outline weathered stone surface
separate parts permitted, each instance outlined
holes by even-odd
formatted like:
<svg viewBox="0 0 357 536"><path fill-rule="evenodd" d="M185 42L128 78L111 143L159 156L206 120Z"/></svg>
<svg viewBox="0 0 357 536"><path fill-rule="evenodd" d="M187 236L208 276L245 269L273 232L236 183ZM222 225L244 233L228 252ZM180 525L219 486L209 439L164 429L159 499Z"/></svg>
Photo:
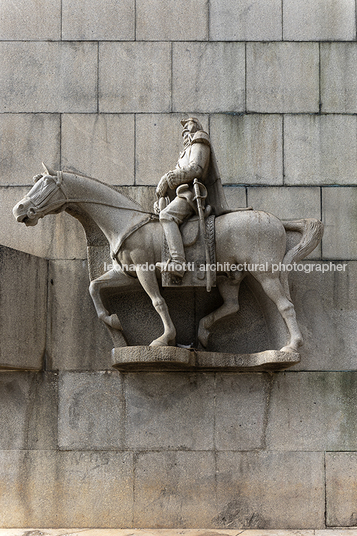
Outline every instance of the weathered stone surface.
<svg viewBox="0 0 357 536"><path fill-rule="evenodd" d="M284 113L319 112L319 52L318 45L314 43L247 43L247 110L252 112L271 113Z"/></svg>
<svg viewBox="0 0 357 536"><path fill-rule="evenodd" d="M136 0L136 38L139 40L159 40L188 41L207 40L208 34L208 5L206 0L186 0L183 5L175 0Z"/></svg>
<svg viewBox="0 0 357 536"><path fill-rule="evenodd" d="M342 526L345 527L354 527L356 524L356 508L357 494L355 478L357 463L357 452L342 452L330 453L326 452L326 480L327 516L326 523L328 527Z"/></svg>
<svg viewBox="0 0 357 536"><path fill-rule="evenodd" d="M16 0L11 2L1 2L0 7L0 40L34 40L61 39L61 0L39 0L35 5L24 0Z"/></svg>
<svg viewBox="0 0 357 536"><path fill-rule="evenodd" d="M284 122L285 175L285 184L296 184L307 185L340 184L344 185L353 183L357 183L357 173L355 163L357 156L356 116L330 115L287 115Z"/></svg>
<svg viewBox="0 0 357 536"><path fill-rule="evenodd" d="M210 3L210 39L221 41L274 41L281 40L282 36L282 23L281 16L282 6L280 0L256 0L252 1L244 0L238 3L233 0L228 1L220 0L212 0Z"/></svg>
<svg viewBox="0 0 357 536"><path fill-rule="evenodd" d="M302 264L307 272L291 272L290 277L292 298L295 305L298 322L304 338L304 344L299 350L301 357L301 363L294 369L311 370L356 370L357 334L354 328L357 321L357 296L355 282L357 275L357 263L337 261L331 263L326 261L317 263L307 262Z"/></svg>
<svg viewBox="0 0 357 536"><path fill-rule="evenodd" d="M135 9L133 0L121 0L119 3L114 0L108 0L104 3L99 3L94 0L64 0L62 3L62 33L63 39L70 40L133 40L135 37Z"/></svg>
<svg viewBox="0 0 357 536"><path fill-rule="evenodd" d="M196 374L174 373L168 375L164 373L143 373L141 374L128 374L125 378L124 388L125 392L127 421L126 426L126 442L128 447L140 450L149 449L164 449L208 450L213 448L214 421L213 411L214 405L214 377L210 374ZM149 478L155 478L155 475L147 471Z"/></svg>
<svg viewBox="0 0 357 536"><path fill-rule="evenodd" d="M41 257L48 258L70 259L77 258L85 259L87 254L86 249L86 241L82 226L76 220L65 213L58 215L49 217L45 220L40 220L36 227L26 227L18 223L12 215L12 210L15 204L28 193L30 187L0 187L0 212L4 215L0 229L0 243L12 248ZM41 169L38 165L37 172Z"/></svg>
<svg viewBox="0 0 357 536"><path fill-rule="evenodd" d="M45 347L47 292L47 276L48 266L45 260L6 247L0 246L0 275L1 281L0 304L0 331L1 335L0 356L0 369L11 369L42 370Z"/></svg>
<svg viewBox="0 0 357 536"><path fill-rule="evenodd" d="M272 451L280 450L291 451L324 451L357 450L356 420L357 376L357 372L312 372L295 374L281 374L275 378L270 401L266 440L266 447Z"/></svg>
<svg viewBox="0 0 357 536"><path fill-rule="evenodd" d="M129 43L116 43L101 43L100 48L99 102L100 112L170 112L170 74L171 70L170 47L169 43L147 43L143 42Z"/></svg>
<svg viewBox="0 0 357 536"><path fill-rule="evenodd" d="M348 260L357 258L357 242L356 238L357 229L356 225L357 219L357 188L351 187L342 187L338 188L322 188L322 214L325 230L322 246L323 259L344 259Z"/></svg>
<svg viewBox="0 0 357 536"><path fill-rule="evenodd" d="M112 345L109 335L104 325L98 318L88 291L89 281L86 261L51 261L49 276L49 326L47 347L48 355L48 366L53 369L66 370L100 370L111 369L110 352Z"/></svg>
<svg viewBox="0 0 357 536"><path fill-rule="evenodd" d="M62 159L61 168L80 172L112 185L127 184L134 184L134 117L130 115L100 114L65 114L62 118Z"/></svg>
<svg viewBox="0 0 357 536"><path fill-rule="evenodd" d="M23 526L28 527L41 526L60 527L66 526L85 527L99 525L103 527L129 527L132 521L133 485L133 469L132 454L119 452L99 452L18 451L0 451L0 476L2 484L7 492L0 495L0 522L3 527L14 527Z"/></svg>
<svg viewBox="0 0 357 536"><path fill-rule="evenodd" d="M123 449L124 402L121 376L116 372L94 373L80 373L62 372L59 379L59 409L58 432L58 443L61 450L106 450Z"/></svg>
<svg viewBox="0 0 357 536"><path fill-rule="evenodd" d="M222 115L212 115L210 123L212 142L218 163L223 183L244 184L283 184L282 166L283 161L282 148L282 117L274 115L244 115L240 116Z"/></svg>
<svg viewBox="0 0 357 536"><path fill-rule="evenodd" d="M173 111L179 111L194 110L201 113L227 112L232 111L236 112L244 111L245 83L245 49L243 43L173 43Z"/></svg>
<svg viewBox="0 0 357 536"><path fill-rule="evenodd" d="M324 528L324 458L323 453L308 452L227 452L217 454L217 502L218 514L213 520L212 526L224 528L272 528L278 526L282 529L294 527L305 528L313 527L318 528Z"/></svg>
<svg viewBox="0 0 357 536"><path fill-rule="evenodd" d="M0 112L96 112L97 104L97 46L93 43L78 43L40 42L36 43L8 42L0 42L0 54L2 58L2 66L0 80ZM14 66L22 66L14 70Z"/></svg>
<svg viewBox="0 0 357 536"><path fill-rule="evenodd" d="M182 149L182 144L180 120L188 114L184 114L144 114L136 116L136 179L135 184L140 185L157 185L162 175L170 169L174 169L177 161L177 156ZM204 129L208 132L208 116L200 114L196 116L201 122ZM160 148L160 158L156 157L158 148ZM166 143L169 138L170 143Z"/></svg>
<svg viewBox="0 0 357 536"><path fill-rule="evenodd" d="M283 17L283 34L285 40L302 41L344 40L349 41L355 39L356 28L355 19L355 5L354 0L345 0L341 1L329 0L315 0L313 3L308 0L284 0Z"/></svg>
<svg viewBox="0 0 357 536"><path fill-rule="evenodd" d="M323 43L321 46L321 92L322 112L345 113L356 113L357 109L357 78L356 74L357 60L357 48L355 43Z"/></svg>
<svg viewBox="0 0 357 536"><path fill-rule="evenodd" d="M270 389L270 381L267 375L257 374L241 374L235 375L227 374L217 375L216 385L215 432L215 448L220 451L225 450L238 450L245 451L264 448L266 442L264 437Z"/></svg>
<svg viewBox="0 0 357 536"><path fill-rule="evenodd" d="M212 518L216 512L215 501L215 467L214 454L210 452L158 452L138 453L136 457L135 470L135 493L134 516L133 522L135 527L172 528L212 526Z"/></svg>
<svg viewBox="0 0 357 536"><path fill-rule="evenodd" d="M28 450L55 449L57 445L57 375L49 372L41 374L17 372L11 372L0 375L0 424L2 432L0 438L0 449L5 450Z"/></svg>
<svg viewBox="0 0 357 536"><path fill-rule="evenodd" d="M231 210L234 210L239 208L246 207L247 202L246 199L246 188L243 186L224 186L224 190L228 205Z"/></svg>
<svg viewBox="0 0 357 536"><path fill-rule="evenodd" d="M43 161L54 167L59 167L59 157L60 141L59 137L60 127L60 116L56 114L0 114L0 121L1 150L2 156L0 162L0 179L2 184L11 185L17 185L32 184L32 176L38 173L39 167Z"/></svg>

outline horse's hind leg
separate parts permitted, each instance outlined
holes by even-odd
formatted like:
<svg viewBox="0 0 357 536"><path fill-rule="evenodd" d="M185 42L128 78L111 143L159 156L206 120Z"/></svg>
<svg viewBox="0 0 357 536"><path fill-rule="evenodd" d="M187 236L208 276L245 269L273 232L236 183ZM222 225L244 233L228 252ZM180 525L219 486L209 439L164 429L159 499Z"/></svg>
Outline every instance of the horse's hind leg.
<svg viewBox="0 0 357 536"><path fill-rule="evenodd" d="M281 315L285 322L290 334L290 339L289 344L280 349L282 351L293 352L298 350L298 348L303 342L303 338L297 323L295 309L293 303L287 298L283 288L279 279L279 273L273 274L269 272L252 272L252 275L259 281L268 297L275 303Z"/></svg>
<svg viewBox="0 0 357 536"><path fill-rule="evenodd" d="M243 272L236 272L234 280L224 276L217 277L217 285L224 302L220 307L199 321L198 338L203 347L207 346L210 330L214 323L228 315L235 313L239 310L239 304L238 297L240 284L246 274Z"/></svg>

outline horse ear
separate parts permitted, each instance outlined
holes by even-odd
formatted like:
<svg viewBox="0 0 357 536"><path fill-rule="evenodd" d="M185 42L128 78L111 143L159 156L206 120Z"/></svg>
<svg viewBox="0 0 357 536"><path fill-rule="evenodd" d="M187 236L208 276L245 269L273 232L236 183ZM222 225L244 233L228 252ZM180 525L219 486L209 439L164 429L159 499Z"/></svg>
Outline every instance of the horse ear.
<svg viewBox="0 0 357 536"><path fill-rule="evenodd" d="M56 176L56 172L42 162L42 165L45 171L48 175Z"/></svg>

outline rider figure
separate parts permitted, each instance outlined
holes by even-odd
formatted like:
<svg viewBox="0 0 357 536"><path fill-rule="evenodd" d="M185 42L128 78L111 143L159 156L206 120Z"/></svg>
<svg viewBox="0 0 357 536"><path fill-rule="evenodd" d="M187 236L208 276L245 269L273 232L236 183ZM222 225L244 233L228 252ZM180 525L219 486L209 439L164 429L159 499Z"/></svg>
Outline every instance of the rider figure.
<svg viewBox="0 0 357 536"><path fill-rule="evenodd" d="M155 211L160 213L159 217L165 234L170 254L170 259L168 263L157 263L156 266L162 271L168 271L172 274L182 278L184 274L185 256L183 244L179 226L183 221L197 211L197 207L192 186L193 180L198 179L204 184L207 190L207 201L216 216L229 211L219 176L216 162L208 134L204 131L198 119L191 117L181 121L183 128L182 132L184 149L180 156L175 169L166 173L160 180L156 190L157 195L159 199L154 206ZM160 198L165 197L168 189L172 190L177 188L175 198L164 208L160 209Z"/></svg>

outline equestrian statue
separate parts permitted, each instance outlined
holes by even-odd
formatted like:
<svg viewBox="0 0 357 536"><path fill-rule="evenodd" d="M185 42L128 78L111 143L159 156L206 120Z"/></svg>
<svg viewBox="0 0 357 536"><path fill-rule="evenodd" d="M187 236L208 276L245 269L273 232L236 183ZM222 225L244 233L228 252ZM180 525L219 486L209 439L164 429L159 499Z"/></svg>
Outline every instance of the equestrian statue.
<svg viewBox="0 0 357 536"><path fill-rule="evenodd" d="M119 317L104 306L102 291L129 290L139 282L148 295L163 324L163 334L151 342L150 347L176 346L176 330L166 303L161 293L160 286L184 286L203 285L209 290L216 285L223 300L221 306L200 320L198 328L198 342L206 349L212 326L219 320L239 310L238 296L240 284L249 272L276 306L287 327L289 338L280 350L284 352L297 352L302 340L289 290L287 269L274 270L273 266L283 267L303 259L318 245L322 237L323 227L319 220L309 218L285 222L266 212L249 209L230 210L225 197L209 136L196 118L191 117L182 121L183 150L174 169L169 171L160 179L156 191L157 199L151 212L144 210L142 206L103 182L75 172L65 171L54 171L45 165L42 173L34 177L35 184L24 198L15 205L13 213L17 221L34 227L40 218L65 211L80 221L84 228L89 242L94 229L99 229L109 245L112 259L111 269L98 277L92 278L89 289L98 317L112 330L122 330ZM286 250L286 231L293 231L301 234L298 244ZM188 262L188 258L201 261L205 268L202 272L194 262Z"/></svg>

